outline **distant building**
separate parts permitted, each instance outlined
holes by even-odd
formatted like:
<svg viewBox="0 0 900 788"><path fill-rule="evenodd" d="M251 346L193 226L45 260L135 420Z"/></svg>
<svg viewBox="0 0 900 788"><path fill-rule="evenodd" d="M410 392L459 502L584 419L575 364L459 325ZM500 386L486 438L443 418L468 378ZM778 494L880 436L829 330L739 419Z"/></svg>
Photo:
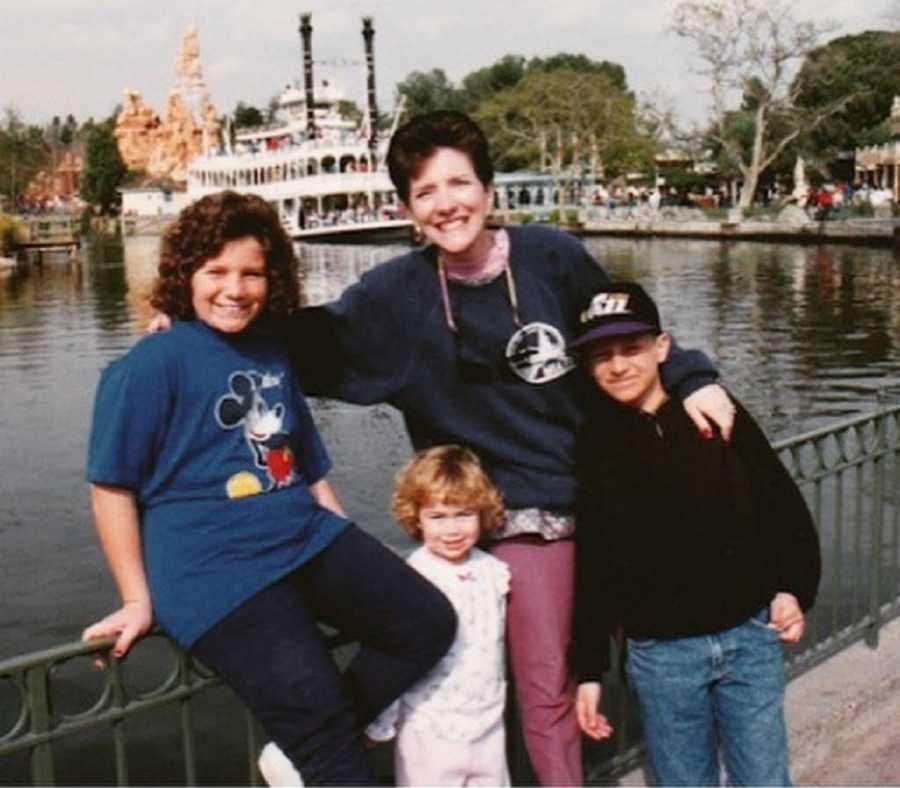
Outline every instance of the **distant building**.
<svg viewBox="0 0 900 788"><path fill-rule="evenodd" d="M170 180L147 180L142 183L118 189L122 197L121 217L141 217L174 216L190 203L184 185L176 183Z"/></svg>
<svg viewBox="0 0 900 788"><path fill-rule="evenodd" d="M895 203L900 202L900 96L895 96L891 113L891 124L894 141L880 146L871 146L855 149L855 168L856 180L873 188L890 189Z"/></svg>
<svg viewBox="0 0 900 788"><path fill-rule="evenodd" d="M515 172L496 173L494 182L495 190L494 208L501 211L516 211L537 212L548 211L558 204L559 198L557 185L550 174L532 171L515 171Z"/></svg>

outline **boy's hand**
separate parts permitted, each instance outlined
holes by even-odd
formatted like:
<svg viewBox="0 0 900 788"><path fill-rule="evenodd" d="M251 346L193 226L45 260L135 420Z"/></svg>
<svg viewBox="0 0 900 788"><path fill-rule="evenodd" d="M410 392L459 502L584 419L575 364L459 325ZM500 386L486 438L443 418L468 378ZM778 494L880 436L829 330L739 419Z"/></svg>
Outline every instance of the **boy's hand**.
<svg viewBox="0 0 900 788"><path fill-rule="evenodd" d="M171 328L172 320L167 314L159 312L155 314L148 324L145 333L149 334L167 331Z"/></svg>
<svg viewBox="0 0 900 788"><path fill-rule="evenodd" d="M82 641L119 636L112 650L112 655L116 658L121 658L127 653L134 641L147 632L152 624L152 604L148 601L125 602L121 608L85 629L82 634Z"/></svg>
<svg viewBox="0 0 900 788"><path fill-rule="evenodd" d="M576 697L576 713L579 726L586 735L596 740L608 738L612 734L613 729L606 717L598 712L602 695L602 685L598 682L586 682L578 685Z"/></svg>
<svg viewBox="0 0 900 788"><path fill-rule="evenodd" d="M724 440L729 442L731 435L736 411L735 407L724 388L717 384L709 384L700 388L685 399L682 404L704 438L709 438L713 436L712 422L718 427Z"/></svg>
<svg viewBox="0 0 900 788"><path fill-rule="evenodd" d="M770 605L770 626L778 632L779 639L788 643L797 643L803 635L805 628L805 617L795 596L787 592L780 592L775 595Z"/></svg>

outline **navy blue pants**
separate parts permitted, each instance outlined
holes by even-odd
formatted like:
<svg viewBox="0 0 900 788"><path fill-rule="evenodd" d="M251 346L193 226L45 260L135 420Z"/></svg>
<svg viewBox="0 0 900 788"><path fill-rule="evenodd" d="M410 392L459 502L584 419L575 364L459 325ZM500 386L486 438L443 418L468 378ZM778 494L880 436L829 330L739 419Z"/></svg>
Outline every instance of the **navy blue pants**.
<svg viewBox="0 0 900 788"><path fill-rule="evenodd" d="M267 735L276 742L298 769L306 785L364 785L377 783L373 765L363 745L363 727L434 665L454 641L456 622L454 610L443 594L376 539L351 524L326 550L282 580L262 590L203 635L193 646L192 653L224 680L258 719ZM328 624L360 644L344 674L338 670L317 622Z"/></svg>

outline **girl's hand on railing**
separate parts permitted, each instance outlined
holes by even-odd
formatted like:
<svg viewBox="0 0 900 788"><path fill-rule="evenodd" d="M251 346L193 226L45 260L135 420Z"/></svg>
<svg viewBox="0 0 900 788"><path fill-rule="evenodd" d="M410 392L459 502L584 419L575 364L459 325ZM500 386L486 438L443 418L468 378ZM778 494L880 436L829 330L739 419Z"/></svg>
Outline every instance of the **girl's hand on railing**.
<svg viewBox="0 0 900 788"><path fill-rule="evenodd" d="M82 641L118 636L111 653L114 658L121 658L127 653L134 641L149 631L152 624L152 609L150 601L135 601L125 602L121 608L85 629L82 634Z"/></svg>
<svg viewBox="0 0 900 788"><path fill-rule="evenodd" d="M789 643L796 643L802 638L805 628L805 620L804 615L795 596L786 592L780 592L775 595L770 605L770 626L777 631L780 640Z"/></svg>
<svg viewBox="0 0 900 788"><path fill-rule="evenodd" d="M147 326L145 333L149 334L167 331L171 328L172 320L166 313L156 313Z"/></svg>
<svg viewBox="0 0 900 788"><path fill-rule="evenodd" d="M612 735L613 729L608 720L599 710L602 694L602 685L598 682L586 682L578 685L576 697L576 714L579 726L586 735L596 740L605 739Z"/></svg>

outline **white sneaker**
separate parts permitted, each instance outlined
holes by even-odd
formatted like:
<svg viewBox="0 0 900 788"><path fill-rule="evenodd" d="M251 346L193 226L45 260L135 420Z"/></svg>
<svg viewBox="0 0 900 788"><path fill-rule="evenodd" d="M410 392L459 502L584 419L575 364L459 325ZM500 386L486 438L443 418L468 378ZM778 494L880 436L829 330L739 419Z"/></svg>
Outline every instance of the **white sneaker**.
<svg viewBox="0 0 900 788"><path fill-rule="evenodd" d="M258 768L268 786L305 786L301 776L291 761L274 742L269 742L263 748L258 759Z"/></svg>

